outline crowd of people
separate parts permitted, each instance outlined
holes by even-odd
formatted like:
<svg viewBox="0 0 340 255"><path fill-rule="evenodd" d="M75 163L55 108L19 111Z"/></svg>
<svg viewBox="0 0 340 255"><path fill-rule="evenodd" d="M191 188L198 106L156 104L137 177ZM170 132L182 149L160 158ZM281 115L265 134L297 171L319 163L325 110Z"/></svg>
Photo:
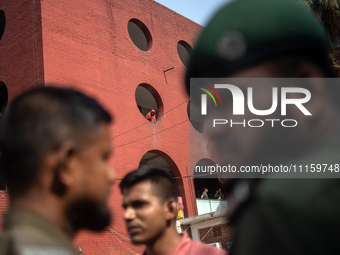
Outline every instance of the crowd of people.
<svg viewBox="0 0 340 255"><path fill-rule="evenodd" d="M9 208L4 217L0 243L0 255L55 254L78 254L72 245L72 239L80 229L100 231L109 226L112 217L107 202L110 189L116 183L114 173L108 162L111 152L109 128L112 117L96 100L76 90L51 86L35 88L19 96L12 102L1 117L0 136L0 146L9 196ZM229 159L223 152L232 151L235 165L265 163L279 164L287 160L296 165L336 162L340 151L339 121L340 107L338 97L340 93L339 86L331 86L321 78L336 78L329 60L330 43L324 28L312 12L295 0L236 0L227 4L213 17L200 36L190 58L185 81L188 94L190 90L190 78L304 78L308 83L304 85L316 99L307 103L312 115L307 117L294 110L287 112L287 119L296 119L300 125L289 130L266 127L233 133L230 129L209 130L209 117L205 118L205 130L211 148L220 164L226 164ZM223 188L216 191L214 198L228 200L228 220L237 227L230 254L337 254L340 222L340 178L281 178L260 178L250 179L234 178L226 180ZM191 240L186 233L178 234L175 226L178 210L177 192L174 178L167 170L154 166L144 166L126 175L119 184L123 199L124 221L132 244L145 245L145 255L188 254L226 254L226 251ZM151 123L157 120L153 110L146 117ZM200 198L208 198L206 187Z"/></svg>

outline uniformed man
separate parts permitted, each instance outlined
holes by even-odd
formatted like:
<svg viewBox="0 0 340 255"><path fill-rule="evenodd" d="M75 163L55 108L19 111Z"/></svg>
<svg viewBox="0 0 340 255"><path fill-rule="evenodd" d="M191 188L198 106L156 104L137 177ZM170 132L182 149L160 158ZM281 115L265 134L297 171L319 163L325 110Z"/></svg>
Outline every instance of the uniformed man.
<svg viewBox="0 0 340 255"><path fill-rule="evenodd" d="M191 77L265 78L280 78L284 77L311 78L334 77L334 73L328 60L329 48L329 40L322 26L314 15L304 6L296 0L236 0L229 3L214 16L202 33L192 54L186 75L186 83L188 91ZM338 241L340 237L340 182L334 174L335 178L321 179L255 179L251 180L235 179L227 181L226 192L229 208L228 219L236 224L236 232L230 254L339 254ZM313 114L307 118L293 110L287 114L287 118L294 116L299 125L278 138L278 129L263 127L255 129L240 129L224 128L225 136L215 135L208 130L209 140L209 148L216 152L217 159L222 163L232 162L237 166L254 164L254 162L268 162L278 165L288 159L292 159L291 163L310 167L312 163L339 162L340 149L339 122L340 110L338 97L340 86L328 86L319 79L311 79L307 87L311 92L313 99L307 105Z"/></svg>
<svg viewBox="0 0 340 255"><path fill-rule="evenodd" d="M111 153L109 131L110 115L93 99L72 89L52 87L37 88L21 95L13 101L2 119L0 135L2 156L9 195L9 209L4 217L2 234L0 240L0 255L57 254L77 254L72 245L71 239L78 230L83 228L98 231L108 226L110 219L110 213L106 202L109 192L110 186L115 179L107 161Z"/></svg>

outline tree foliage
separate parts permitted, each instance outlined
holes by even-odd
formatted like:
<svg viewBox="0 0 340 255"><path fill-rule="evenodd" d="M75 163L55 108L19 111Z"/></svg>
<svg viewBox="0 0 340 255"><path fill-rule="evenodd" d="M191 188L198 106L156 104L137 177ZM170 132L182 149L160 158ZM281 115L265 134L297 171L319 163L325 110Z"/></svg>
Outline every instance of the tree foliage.
<svg viewBox="0 0 340 255"><path fill-rule="evenodd" d="M332 51L330 55L330 58L338 74L340 74L340 65L338 59L338 50L340 46L339 42L340 34L340 0L299 0L304 4L309 7L311 11L313 11L323 25L329 37L332 47Z"/></svg>

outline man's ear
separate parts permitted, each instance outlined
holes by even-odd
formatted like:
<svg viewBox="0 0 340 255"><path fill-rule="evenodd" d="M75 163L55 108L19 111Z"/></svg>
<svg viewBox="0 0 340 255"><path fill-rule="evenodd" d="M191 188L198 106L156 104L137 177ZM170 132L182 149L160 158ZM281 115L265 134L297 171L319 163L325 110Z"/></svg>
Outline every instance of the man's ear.
<svg viewBox="0 0 340 255"><path fill-rule="evenodd" d="M57 151L53 154L52 163L53 175L52 190L57 194L61 195L65 193L67 189L73 185L76 177L74 174L74 167L75 145L73 142L64 142Z"/></svg>
<svg viewBox="0 0 340 255"><path fill-rule="evenodd" d="M295 77L304 78L321 78L325 77L325 75L323 71L315 64L310 62L304 62L304 63L298 66Z"/></svg>
<svg viewBox="0 0 340 255"><path fill-rule="evenodd" d="M165 214L166 220L169 220L176 219L177 215L177 202L174 198L170 198L165 204Z"/></svg>
<svg viewBox="0 0 340 255"><path fill-rule="evenodd" d="M320 119L324 118L327 113L329 104L330 105L328 93L325 82L326 82L324 78L316 79L310 78L303 81L306 83L304 87L311 93L311 98L308 102L302 105L312 114L307 116L302 113L300 109L295 106L291 108L292 117L298 121L300 127L304 130L316 129L319 122L320 124Z"/></svg>
<svg viewBox="0 0 340 255"><path fill-rule="evenodd" d="M324 80L325 75L323 71L315 64L310 62L305 62L299 66L297 72L297 77L302 78L307 78L305 81L309 84L304 84L306 89L310 90L311 96L311 100L305 104L306 108L310 111L313 117L312 119L318 118L322 113L323 115L323 110L328 103L328 98L326 89L325 78Z"/></svg>

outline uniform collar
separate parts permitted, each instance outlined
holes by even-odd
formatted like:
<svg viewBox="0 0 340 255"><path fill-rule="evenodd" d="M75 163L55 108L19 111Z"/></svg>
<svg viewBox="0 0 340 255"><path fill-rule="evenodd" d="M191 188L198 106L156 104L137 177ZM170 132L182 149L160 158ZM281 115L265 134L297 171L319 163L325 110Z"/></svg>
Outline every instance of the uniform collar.
<svg viewBox="0 0 340 255"><path fill-rule="evenodd" d="M64 232L56 226L44 218L33 212L24 210L16 209L11 209L4 215L3 228L4 230L8 230L14 226L21 226L28 227L34 229L39 229L48 235L52 237L63 241L73 247L71 237Z"/></svg>

